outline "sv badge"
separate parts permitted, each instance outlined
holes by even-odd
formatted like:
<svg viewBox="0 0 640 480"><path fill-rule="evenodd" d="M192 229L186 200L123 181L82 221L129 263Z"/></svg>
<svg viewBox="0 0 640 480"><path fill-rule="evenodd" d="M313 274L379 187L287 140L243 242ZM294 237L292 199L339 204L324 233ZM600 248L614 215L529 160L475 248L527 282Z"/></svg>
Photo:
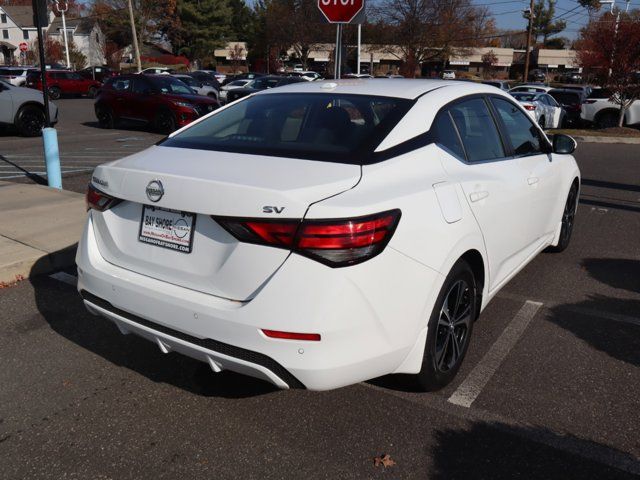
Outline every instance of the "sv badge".
<svg viewBox="0 0 640 480"><path fill-rule="evenodd" d="M263 213L275 213L279 214L283 212L285 208L286 207L268 206L263 206Z"/></svg>

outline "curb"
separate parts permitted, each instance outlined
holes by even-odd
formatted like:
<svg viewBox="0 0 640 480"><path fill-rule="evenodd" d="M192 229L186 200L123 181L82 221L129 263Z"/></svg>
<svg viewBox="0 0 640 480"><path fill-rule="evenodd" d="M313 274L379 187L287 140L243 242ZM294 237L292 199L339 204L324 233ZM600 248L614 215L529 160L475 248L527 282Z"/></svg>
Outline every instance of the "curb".
<svg viewBox="0 0 640 480"><path fill-rule="evenodd" d="M640 137L611 137L589 136L571 136L577 141L588 143L599 143L622 144L636 144L640 145Z"/></svg>
<svg viewBox="0 0 640 480"><path fill-rule="evenodd" d="M36 255L25 258L21 258L10 264L0 265L0 284L10 284L20 280L48 274L74 266L77 244L61 250L51 253L41 252L43 255Z"/></svg>

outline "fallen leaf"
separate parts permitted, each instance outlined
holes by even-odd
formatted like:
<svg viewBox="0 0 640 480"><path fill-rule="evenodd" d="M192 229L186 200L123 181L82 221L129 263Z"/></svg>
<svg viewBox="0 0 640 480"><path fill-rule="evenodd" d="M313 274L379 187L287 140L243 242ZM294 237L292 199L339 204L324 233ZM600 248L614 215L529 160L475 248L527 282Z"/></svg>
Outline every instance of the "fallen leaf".
<svg viewBox="0 0 640 480"><path fill-rule="evenodd" d="M376 456L374 459L374 465L375 467L379 467L381 465L385 468L395 465L396 465L396 463L391 457L389 454L385 454L380 456Z"/></svg>

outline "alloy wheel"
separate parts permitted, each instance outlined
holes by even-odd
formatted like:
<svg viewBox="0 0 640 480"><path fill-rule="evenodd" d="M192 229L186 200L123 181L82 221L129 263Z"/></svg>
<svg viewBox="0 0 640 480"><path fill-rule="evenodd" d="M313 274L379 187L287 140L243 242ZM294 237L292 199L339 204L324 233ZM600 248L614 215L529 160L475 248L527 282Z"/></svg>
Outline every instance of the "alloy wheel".
<svg viewBox="0 0 640 480"><path fill-rule="evenodd" d="M437 369L442 372L447 372L456 366L465 350L472 319L472 290L466 281L458 280L449 290L445 297L439 316L436 337L436 344L435 357Z"/></svg>

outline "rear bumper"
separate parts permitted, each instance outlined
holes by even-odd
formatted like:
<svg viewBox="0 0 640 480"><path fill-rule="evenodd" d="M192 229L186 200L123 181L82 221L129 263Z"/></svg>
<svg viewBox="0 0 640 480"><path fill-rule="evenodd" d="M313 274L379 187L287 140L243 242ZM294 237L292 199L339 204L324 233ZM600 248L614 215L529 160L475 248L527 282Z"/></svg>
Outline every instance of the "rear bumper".
<svg viewBox="0 0 640 480"><path fill-rule="evenodd" d="M90 215L78 248L78 287L89 310L116 323L122 332L133 332L156 343L163 352L173 350L210 364L213 370L227 369L266 380L281 388L295 387L322 390L336 388L390 373L417 373L421 364L410 365L405 361L422 336L435 296L428 292L438 291L443 280L441 275L390 248L376 258L355 267L333 269L293 254L255 297L249 302L231 301L147 277L106 262L99 253ZM321 341L282 340L266 337L260 329L322 334Z"/></svg>

